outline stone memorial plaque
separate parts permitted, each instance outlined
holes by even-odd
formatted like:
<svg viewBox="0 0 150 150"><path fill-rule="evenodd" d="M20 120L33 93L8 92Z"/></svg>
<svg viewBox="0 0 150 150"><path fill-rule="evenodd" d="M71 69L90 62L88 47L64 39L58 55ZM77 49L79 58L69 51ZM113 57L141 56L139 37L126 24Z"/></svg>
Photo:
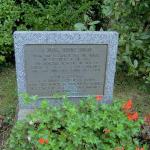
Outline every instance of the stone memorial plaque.
<svg viewBox="0 0 150 150"><path fill-rule="evenodd" d="M69 96L73 96L78 97L92 95L104 95L105 74L106 70L107 54L107 45L87 45L89 44L79 45L42 45L44 44L36 45L30 45L24 45L25 68L26 75L27 91L30 95L37 95L41 97L49 97L55 93L65 93Z"/></svg>
<svg viewBox="0 0 150 150"><path fill-rule="evenodd" d="M22 97L18 95L19 102L19 106L18 119L23 119L27 113L31 112L35 107L38 107L42 99L45 98L53 105L61 104L62 100L53 98L52 95L59 93L63 94L67 94L73 102L78 102L81 97L101 95L103 99L99 102L106 103L111 103L113 95L114 75L115 75L116 61L118 42L118 32L85 31L21 31L16 31L14 34L14 41L16 64L17 81L18 89L18 93L27 93L30 95L38 95L40 100L29 105L24 104Z"/></svg>

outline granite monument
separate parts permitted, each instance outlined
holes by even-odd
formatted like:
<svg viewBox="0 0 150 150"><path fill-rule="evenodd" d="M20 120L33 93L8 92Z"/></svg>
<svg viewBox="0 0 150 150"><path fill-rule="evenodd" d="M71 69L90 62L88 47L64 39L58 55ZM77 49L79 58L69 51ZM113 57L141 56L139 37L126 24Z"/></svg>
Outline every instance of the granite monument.
<svg viewBox="0 0 150 150"><path fill-rule="evenodd" d="M118 43L118 32L85 31L21 31L16 31L14 34L14 41L16 64L17 81L18 89L18 93L22 93L26 92L30 95L39 95L39 101L36 102L30 105L25 105L21 97L19 95L19 106L18 119L24 118L26 114L32 111L34 107L40 104L40 99L45 98L53 105L60 104L62 101L58 99L54 99L52 95L55 93L66 93L69 98L74 102L77 102L82 97L101 95L103 98L101 102L106 103L111 103L113 94L114 77L115 73L116 59Z"/></svg>

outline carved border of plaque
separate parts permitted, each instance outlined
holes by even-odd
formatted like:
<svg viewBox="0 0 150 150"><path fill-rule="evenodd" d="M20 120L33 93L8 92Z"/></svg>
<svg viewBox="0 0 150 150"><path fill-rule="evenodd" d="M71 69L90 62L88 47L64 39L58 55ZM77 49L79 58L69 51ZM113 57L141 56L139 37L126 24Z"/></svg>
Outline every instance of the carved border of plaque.
<svg viewBox="0 0 150 150"><path fill-rule="evenodd" d="M26 81L24 53L24 46L28 44L68 44L68 45L72 44L76 44L80 45L85 44L104 44L108 45L107 59L106 68L105 85L104 89L104 93L102 102L105 103L111 103L112 98L113 94L114 79L116 68L116 60L118 45L118 34L117 32L97 31L17 31L15 32L14 33L14 43L15 51L16 65L17 81L18 89L18 93L26 92L27 90ZM32 109L35 105L39 105L40 101L36 102L36 104L28 105L28 106L23 103L21 98L19 95L19 108L26 109ZM55 100L51 100L52 105L53 104L57 104L61 101Z"/></svg>

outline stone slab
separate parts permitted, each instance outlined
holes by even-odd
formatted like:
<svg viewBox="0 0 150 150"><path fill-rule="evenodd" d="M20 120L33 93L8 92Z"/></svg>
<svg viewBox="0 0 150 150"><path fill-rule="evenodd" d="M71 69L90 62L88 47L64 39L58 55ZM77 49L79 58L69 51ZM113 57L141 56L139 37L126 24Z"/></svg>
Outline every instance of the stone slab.
<svg viewBox="0 0 150 150"><path fill-rule="evenodd" d="M73 102L78 102L79 98L85 97L89 95L103 95L102 103L111 103L113 95L113 91L114 79L116 68L116 61L118 42L118 32L84 31L20 31L16 31L14 34L14 42L16 62L17 83L18 87L18 93L22 93L27 92L33 95L39 93L39 98L47 98L52 105L56 105L61 103L61 101L57 99L54 99L50 96L55 92L66 92ZM35 103L28 105L24 104L22 99L19 95L19 109L18 118L24 118L22 114L23 110L29 110L39 106L40 100ZM51 59L56 58L55 61ZM51 78L55 75L54 79ZM57 79L59 82L54 81ZM64 64L69 63L71 64Z"/></svg>

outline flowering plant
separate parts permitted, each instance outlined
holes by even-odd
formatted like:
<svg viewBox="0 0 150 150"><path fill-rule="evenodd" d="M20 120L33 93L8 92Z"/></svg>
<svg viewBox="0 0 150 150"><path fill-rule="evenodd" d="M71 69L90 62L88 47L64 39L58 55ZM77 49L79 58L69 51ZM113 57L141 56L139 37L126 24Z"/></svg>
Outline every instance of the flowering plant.
<svg viewBox="0 0 150 150"><path fill-rule="evenodd" d="M146 147L145 147L139 143L138 139L135 138L140 131L140 127L143 122L137 114L133 114L133 116L128 116L127 110L130 110L132 105L131 102L128 102L122 106L121 102L117 101L110 105L106 104L98 104L97 102L99 97L89 97L85 100L81 100L79 105L72 104L65 96L62 106L55 107L49 106L46 100L42 101L40 109L35 110L35 112L29 115L25 120L17 122L12 131L10 137L8 141L7 146L9 150L19 150L23 149L28 150L57 150L61 149L70 150L84 150L82 149L91 150L114 150L118 149L123 150L136 150L136 148L142 148L146 150Z"/></svg>
<svg viewBox="0 0 150 150"><path fill-rule="evenodd" d="M124 112L127 114L128 120L130 120L137 121L138 119L138 113L133 110L133 107L132 100L129 99L124 105L123 103L123 107L122 107Z"/></svg>

